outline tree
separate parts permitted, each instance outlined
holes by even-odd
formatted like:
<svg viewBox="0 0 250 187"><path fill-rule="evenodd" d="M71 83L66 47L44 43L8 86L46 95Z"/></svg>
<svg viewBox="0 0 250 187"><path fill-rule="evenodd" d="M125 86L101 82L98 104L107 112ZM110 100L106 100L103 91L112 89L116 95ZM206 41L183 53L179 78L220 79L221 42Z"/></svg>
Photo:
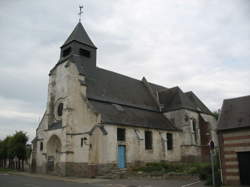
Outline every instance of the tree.
<svg viewBox="0 0 250 187"><path fill-rule="evenodd" d="M27 136L24 132L20 131L18 131L13 135L12 136L8 136L2 141L0 141L0 167L1 167L5 168L7 165L7 159L9 162L8 166L9 168L24 169L24 160L28 159L27 158L27 147L26 145L28 141L28 137ZM14 158L17 158L18 160L15 164L14 162Z"/></svg>
<svg viewBox="0 0 250 187"><path fill-rule="evenodd" d="M219 119L219 115L220 115L219 111L214 111L213 114L217 121Z"/></svg>

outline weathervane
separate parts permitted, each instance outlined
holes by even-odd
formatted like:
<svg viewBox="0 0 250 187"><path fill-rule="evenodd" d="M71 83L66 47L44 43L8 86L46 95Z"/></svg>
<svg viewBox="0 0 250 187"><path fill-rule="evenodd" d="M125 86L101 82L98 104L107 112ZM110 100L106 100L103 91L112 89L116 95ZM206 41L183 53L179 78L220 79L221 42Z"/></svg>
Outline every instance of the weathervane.
<svg viewBox="0 0 250 187"><path fill-rule="evenodd" d="M81 16L83 13L82 8L83 10L83 6L80 5L79 7L80 11L78 14L79 16L79 22L81 22Z"/></svg>

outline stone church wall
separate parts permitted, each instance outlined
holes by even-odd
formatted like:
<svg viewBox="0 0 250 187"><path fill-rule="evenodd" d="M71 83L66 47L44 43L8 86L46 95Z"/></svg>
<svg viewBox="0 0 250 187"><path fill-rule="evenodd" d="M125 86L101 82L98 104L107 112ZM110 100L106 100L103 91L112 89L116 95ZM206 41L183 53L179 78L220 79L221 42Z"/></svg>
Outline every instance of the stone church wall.
<svg viewBox="0 0 250 187"><path fill-rule="evenodd" d="M105 129L107 130L108 134L101 139L101 147L98 148L99 154L99 164L111 164L117 165L118 145L126 145L126 164L129 166L137 165L135 164L139 163L154 162L158 162L162 160L173 161L180 161L180 151L181 140L179 132L174 132L170 131L173 135L173 141L174 143L173 150L166 150L166 133L169 131L164 131L152 129L137 128L115 125L105 125ZM145 142L144 131L146 130L152 131L153 139L153 146L152 150L145 150ZM126 140L122 142L117 140L117 128L126 128ZM138 138L135 132L135 128L140 136Z"/></svg>
<svg viewBox="0 0 250 187"><path fill-rule="evenodd" d="M178 110L165 113L164 115L173 122L178 128L182 129L182 141L181 146L182 150L181 151L182 161L193 161L202 160L201 155L201 136L208 136L205 134L201 134L199 113L197 112L192 111L184 109L180 109L182 110ZM209 123L209 128L210 132L209 132L212 138L215 143L215 145L218 145L217 137L216 132L216 121L214 117L210 115L205 114L201 113L202 117ZM193 128L193 126L192 128L194 122L196 125L196 133Z"/></svg>
<svg viewBox="0 0 250 187"><path fill-rule="evenodd" d="M84 81L84 76L79 75L74 63L69 62L65 62L62 64L58 65L54 72L50 76L48 91L48 100L46 112L37 130L37 145L35 157L36 167L36 171L42 173L49 173L48 164L49 154L47 149L47 145L52 136L57 136L61 143L60 152L56 152L58 158L55 164L55 169L54 173L61 175L65 175L70 174L71 170L76 171L81 169L89 160L89 149L85 146L81 146L81 139L90 137L85 133L90 131L93 126L98 123L99 118L97 114L92 111L91 106L87 105L86 92L86 86L81 84L81 81ZM63 116L57 116L57 108L59 103L63 102ZM50 125L56 122L61 122L61 127L50 129ZM40 150L40 143L43 142L43 150ZM76 163L78 164L74 167L70 167Z"/></svg>

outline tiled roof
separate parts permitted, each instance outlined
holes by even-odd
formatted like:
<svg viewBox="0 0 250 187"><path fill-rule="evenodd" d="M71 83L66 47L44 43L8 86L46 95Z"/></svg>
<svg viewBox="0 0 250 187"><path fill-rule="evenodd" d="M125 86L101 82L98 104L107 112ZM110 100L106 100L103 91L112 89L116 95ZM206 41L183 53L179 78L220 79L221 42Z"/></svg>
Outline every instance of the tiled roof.
<svg viewBox="0 0 250 187"><path fill-rule="evenodd" d="M223 130L236 129L241 128L250 127L250 96L246 96L242 97L224 100L218 125L218 130Z"/></svg>

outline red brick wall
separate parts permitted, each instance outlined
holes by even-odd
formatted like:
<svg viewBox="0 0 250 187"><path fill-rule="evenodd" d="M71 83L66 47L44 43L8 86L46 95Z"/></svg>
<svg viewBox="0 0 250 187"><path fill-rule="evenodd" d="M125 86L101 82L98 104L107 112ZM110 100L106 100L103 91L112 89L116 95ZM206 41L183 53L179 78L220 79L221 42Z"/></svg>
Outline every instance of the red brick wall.
<svg viewBox="0 0 250 187"><path fill-rule="evenodd" d="M221 159L222 168L223 180L224 184L240 184L240 180L239 165L237 156L237 152L241 152L250 151L250 129L246 129L242 130L239 130L219 132L220 155Z"/></svg>

